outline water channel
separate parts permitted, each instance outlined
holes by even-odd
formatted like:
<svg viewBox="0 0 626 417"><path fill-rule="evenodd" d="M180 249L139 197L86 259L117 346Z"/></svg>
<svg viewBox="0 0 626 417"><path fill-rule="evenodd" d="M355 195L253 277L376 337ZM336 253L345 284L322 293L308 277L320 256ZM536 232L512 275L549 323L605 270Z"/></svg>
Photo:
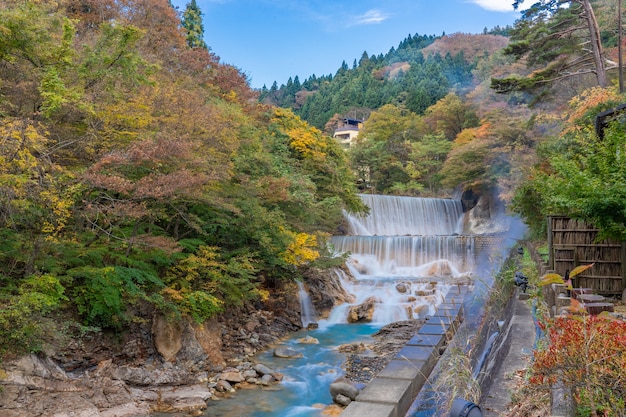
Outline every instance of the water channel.
<svg viewBox="0 0 626 417"><path fill-rule="evenodd" d="M370 209L370 214L364 217L345 213L349 231L347 235L333 237L329 243L337 253L351 253L346 264L352 276L337 270L338 277L346 292L353 295L353 301L335 307L326 319L316 319L314 310L308 301L304 285L300 287L304 327L313 322L319 323L317 328L298 332L283 343L304 356L298 359L282 359L273 356L271 350L258 354L254 359L285 375L284 380L275 387L238 390L232 398L209 402L203 416L238 417L321 417L326 406L333 403L328 386L343 373L341 366L346 357L336 349L343 344L372 341L371 335L385 324L401 320L423 318L433 314L452 284L460 280L483 281L480 273L491 272L485 265L493 250L493 236L464 234L464 211L460 200L363 195L363 200ZM354 309L368 302L374 305L370 323L348 323L348 316L354 313ZM317 339L320 344L303 344L298 341L306 335Z"/></svg>

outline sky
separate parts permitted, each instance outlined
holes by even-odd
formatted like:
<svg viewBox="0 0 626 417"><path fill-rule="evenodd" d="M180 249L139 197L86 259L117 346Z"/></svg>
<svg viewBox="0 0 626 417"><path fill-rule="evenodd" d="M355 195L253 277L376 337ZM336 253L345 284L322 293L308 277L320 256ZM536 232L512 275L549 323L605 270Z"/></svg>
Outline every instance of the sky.
<svg viewBox="0 0 626 417"><path fill-rule="evenodd" d="M213 53L220 57L222 63L235 66L247 75L253 88L270 87L275 80L279 86L298 76L301 83L311 76L334 75L344 60L350 68L355 60L359 60L364 52L373 55L385 54L409 35L437 35L457 33L482 33L485 28L512 25L521 13L512 9L513 0L272 0L195 0L203 14L205 41ZM182 12L189 0L172 0L172 4Z"/></svg>

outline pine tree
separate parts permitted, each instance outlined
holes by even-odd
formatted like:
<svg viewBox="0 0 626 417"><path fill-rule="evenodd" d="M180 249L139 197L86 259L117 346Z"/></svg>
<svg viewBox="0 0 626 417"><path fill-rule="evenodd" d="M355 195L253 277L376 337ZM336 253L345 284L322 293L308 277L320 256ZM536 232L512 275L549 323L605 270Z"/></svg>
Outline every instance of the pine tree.
<svg viewBox="0 0 626 417"><path fill-rule="evenodd" d="M186 8L183 14L181 23L187 32L186 40L189 47L194 48L201 48L208 49L207 45L204 40L204 28L202 20L202 13L195 0L191 0L191 2L187 4Z"/></svg>
<svg viewBox="0 0 626 417"><path fill-rule="evenodd" d="M499 92L544 90L557 80L589 74L595 74L598 87L608 86L606 60L604 56L598 24L590 0L541 0L523 12L522 17L511 32L511 44L505 49L505 53L519 59L525 58L530 68L535 69L529 77L514 76L502 79L492 79L492 88ZM514 1L514 7L518 8L523 1Z"/></svg>

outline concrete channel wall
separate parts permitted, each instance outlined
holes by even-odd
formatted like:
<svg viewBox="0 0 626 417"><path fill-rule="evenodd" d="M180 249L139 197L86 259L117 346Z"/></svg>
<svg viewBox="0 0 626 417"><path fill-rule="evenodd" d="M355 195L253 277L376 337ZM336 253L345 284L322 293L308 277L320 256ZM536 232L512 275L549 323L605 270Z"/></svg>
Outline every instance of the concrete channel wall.
<svg viewBox="0 0 626 417"><path fill-rule="evenodd" d="M429 317L426 322L420 329L373 380L360 392L356 399L341 413L341 417L404 417L417 395L421 390L448 343L453 337L463 318L463 302L468 290L467 286L459 285L451 288L446 297L433 316Z"/></svg>

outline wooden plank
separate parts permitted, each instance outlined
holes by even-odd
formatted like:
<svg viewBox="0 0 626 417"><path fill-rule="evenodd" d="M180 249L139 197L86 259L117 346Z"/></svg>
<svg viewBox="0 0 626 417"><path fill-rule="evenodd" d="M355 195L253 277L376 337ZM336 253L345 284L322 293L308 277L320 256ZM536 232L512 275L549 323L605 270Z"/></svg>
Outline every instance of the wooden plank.
<svg viewBox="0 0 626 417"><path fill-rule="evenodd" d="M601 275L603 276L593 275L579 275L575 276L578 278L591 279L598 279L617 280L622 280L622 277L620 276L607 276Z"/></svg>
<svg viewBox="0 0 626 417"><path fill-rule="evenodd" d="M549 254L548 265L549 269L554 269L554 263L553 244L552 217L548 217L547 219L547 223L548 231L547 229L548 239L548 256Z"/></svg>
<svg viewBox="0 0 626 417"><path fill-rule="evenodd" d="M621 253L622 263L622 269L621 267L622 273L622 293L626 288L626 242L622 242L622 249Z"/></svg>
<svg viewBox="0 0 626 417"><path fill-rule="evenodd" d="M620 244L573 244L569 243L571 244L554 244L553 247L557 249L567 249L577 247L592 247L613 248L620 248L623 246Z"/></svg>
<svg viewBox="0 0 626 417"><path fill-rule="evenodd" d="M600 230L598 229L553 229L553 232L574 232L578 233L593 232L597 232Z"/></svg>
<svg viewBox="0 0 626 417"><path fill-rule="evenodd" d="M587 264L585 263L609 264L622 264L622 262L618 260L614 261L604 260L581 260L580 263Z"/></svg>
<svg viewBox="0 0 626 417"><path fill-rule="evenodd" d="M549 261L550 269L562 272L566 269L571 269L576 266L595 263L597 267L595 273L599 275L588 275L581 274L573 278L578 282L584 282L586 286L593 288L597 293L608 294L621 293L626 287L626 242L617 242L608 238L598 243L575 243L576 241L585 242L592 242L599 229L589 223L564 216L548 216L548 233Z"/></svg>

